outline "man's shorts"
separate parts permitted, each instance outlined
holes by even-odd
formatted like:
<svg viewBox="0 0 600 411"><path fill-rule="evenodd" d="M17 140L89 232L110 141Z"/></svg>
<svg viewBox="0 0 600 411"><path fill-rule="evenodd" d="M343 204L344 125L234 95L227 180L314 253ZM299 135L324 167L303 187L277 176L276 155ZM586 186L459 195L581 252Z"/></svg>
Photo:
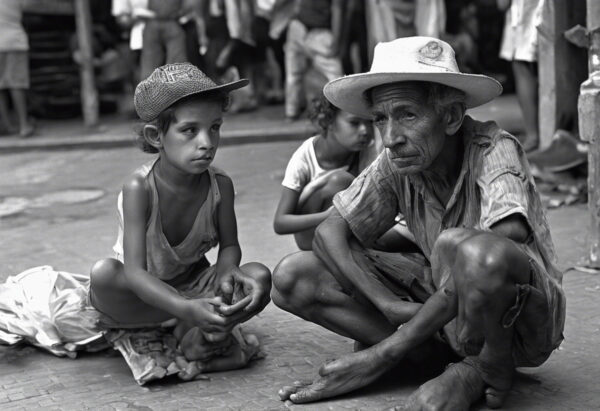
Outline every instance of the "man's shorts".
<svg viewBox="0 0 600 411"><path fill-rule="evenodd" d="M560 344L563 339L562 335L566 310L566 301L561 286L548 274L543 266L530 256L530 284L517 284L517 296L515 301L502 318L502 325L507 328L514 325L513 357L516 366L533 367L541 365ZM373 274L389 289L403 300L424 303L440 286L433 279L432 269L427 259L420 253L392 253L363 248L356 243L352 245L353 258L362 269ZM456 339L454 320L444 327L442 337L459 355L467 356L459 351ZM517 244L529 257L526 246Z"/></svg>
<svg viewBox="0 0 600 411"><path fill-rule="evenodd" d="M4 52L0 52L0 89L29 89L30 82L29 77L29 70L28 51L6 51Z"/></svg>

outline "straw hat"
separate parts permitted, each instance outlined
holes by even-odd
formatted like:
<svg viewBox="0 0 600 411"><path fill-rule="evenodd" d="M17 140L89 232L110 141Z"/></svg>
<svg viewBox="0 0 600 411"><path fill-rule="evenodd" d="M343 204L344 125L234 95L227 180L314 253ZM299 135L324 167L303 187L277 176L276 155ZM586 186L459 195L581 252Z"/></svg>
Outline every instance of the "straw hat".
<svg viewBox="0 0 600 411"><path fill-rule="evenodd" d="M182 98L200 93L217 90L228 92L245 86L250 82L246 79L242 79L232 82L219 85L195 66L189 63L173 63L156 68L149 77L140 82L136 88L134 96L134 105L137 113L142 120L147 121L153 120L164 110Z"/></svg>
<svg viewBox="0 0 600 411"><path fill-rule="evenodd" d="M330 81L324 88L323 93L330 102L341 109L357 115L370 116L371 102L366 92L377 86L391 83L409 81L422 81L440 83L464 91L466 95L466 108L476 107L490 101L502 93L502 87L499 82L490 77L482 75L461 73L457 65L454 51L450 45L438 39L429 37L407 37L377 44L375 48L373 62L369 72L350 75Z"/></svg>

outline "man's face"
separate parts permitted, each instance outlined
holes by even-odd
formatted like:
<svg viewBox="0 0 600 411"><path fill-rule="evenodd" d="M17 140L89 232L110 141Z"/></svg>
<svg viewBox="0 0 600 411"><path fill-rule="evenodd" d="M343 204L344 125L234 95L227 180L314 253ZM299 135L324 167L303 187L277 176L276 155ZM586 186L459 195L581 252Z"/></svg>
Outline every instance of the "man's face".
<svg viewBox="0 0 600 411"><path fill-rule="evenodd" d="M373 89L371 95L373 104L372 111L375 126L379 129L384 145L387 149L387 155L394 165L405 174L413 174L427 170L440 154L443 148L446 136L444 117L436 112L433 106L428 100L427 91L421 83L409 82L405 82L379 86Z"/></svg>

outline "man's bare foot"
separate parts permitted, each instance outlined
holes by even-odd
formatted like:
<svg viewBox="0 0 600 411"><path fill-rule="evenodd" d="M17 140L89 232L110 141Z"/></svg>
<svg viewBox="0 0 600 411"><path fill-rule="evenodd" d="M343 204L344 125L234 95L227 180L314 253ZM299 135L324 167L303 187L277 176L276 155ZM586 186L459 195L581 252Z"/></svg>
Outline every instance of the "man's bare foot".
<svg viewBox="0 0 600 411"><path fill-rule="evenodd" d="M392 366L376 354L374 347L360 351L346 355L336 360L323 364L319 370L319 376L314 381L306 383L295 382L293 386L285 386L278 392L282 401L289 400L295 403L306 403L332 397L353 391L369 384L378 378Z"/></svg>
<svg viewBox="0 0 600 411"><path fill-rule="evenodd" d="M406 404L403 408L396 408L414 411L436 410L443 411L453 411L468 410L471 404L478 400L483 395L484 389L484 383L477 369L463 361L462 362L449 365L441 375L427 382L419 387L409 398Z"/></svg>
<svg viewBox="0 0 600 411"><path fill-rule="evenodd" d="M480 376L486 385L485 394L486 403L488 407L494 409L502 406L512 386L515 370L511 359L503 361L497 361L491 362L483 360L479 357L468 357L463 361L477 370Z"/></svg>

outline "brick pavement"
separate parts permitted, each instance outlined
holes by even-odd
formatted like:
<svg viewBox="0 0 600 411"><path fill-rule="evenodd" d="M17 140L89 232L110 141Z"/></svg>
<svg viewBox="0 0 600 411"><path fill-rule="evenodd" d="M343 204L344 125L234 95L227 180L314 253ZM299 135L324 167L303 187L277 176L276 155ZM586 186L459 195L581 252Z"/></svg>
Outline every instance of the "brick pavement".
<svg viewBox="0 0 600 411"><path fill-rule="evenodd" d="M45 409L154 410L193 409L274 410L287 408L277 398L276 392L280 386L296 379L311 378L322 361L352 350L350 341L292 316L270 305L260 317L249 321L247 328L259 335L268 356L247 369L211 375L211 380L183 383L172 380L142 388L136 384L123 360L114 352L81 355L77 360L57 358L30 347L0 349L0 409ZM125 175L148 157L132 149L104 150L40 151L0 156L0 192L2 196L30 197L68 188L99 188L107 192L104 197L94 202L29 209L19 215L0 220L1 243L0 250L0 280L35 265L48 264L65 271L87 272L94 260L109 255L116 231L115 208L116 194ZM571 271L565 275L564 286L569 301L564 343L541 368L523 370L506 405L507 410L588 410L600 408L600 353L600 276ZM237 194L236 206L245 261L260 260L272 268L281 256L294 250L290 237L278 237L272 232L271 220L279 194L279 181L288 158L297 143L270 143L229 147L219 150L216 163L229 172L235 182ZM291 408L300 410L351 409L384 409L402 403L419 382L413 375L415 370L407 368L399 371L368 388L334 400ZM589 224L585 205L549 211L549 217L562 266L567 267L576 263L585 249L585 228Z"/></svg>

